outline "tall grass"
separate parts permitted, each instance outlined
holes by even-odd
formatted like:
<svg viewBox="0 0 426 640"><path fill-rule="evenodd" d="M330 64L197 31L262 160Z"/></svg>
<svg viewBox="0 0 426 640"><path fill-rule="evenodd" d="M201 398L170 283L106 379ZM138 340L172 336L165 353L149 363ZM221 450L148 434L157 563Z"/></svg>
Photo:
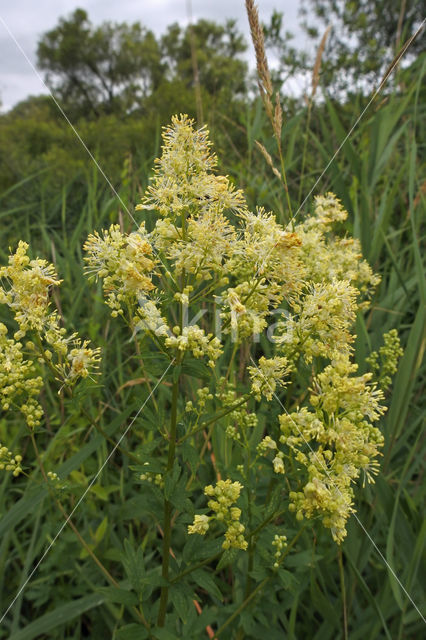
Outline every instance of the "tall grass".
<svg viewBox="0 0 426 640"><path fill-rule="evenodd" d="M380 477L358 499L358 515L369 536L352 519L340 562L336 547L321 540L321 554L306 533L306 551L288 557L289 570L299 570L296 583L291 579L276 596L279 602L275 620L257 620L251 632L255 638L267 632L270 638L287 638L345 638L343 619L347 620L350 640L366 638L421 638L423 622L389 567L393 570L417 606L423 602L421 578L426 575L423 552L426 530L422 514L425 495L422 461L424 457L422 387L426 289L421 253L425 192L421 174L421 157L425 146L420 134L425 108L419 97L425 68L423 62L410 87L387 95L385 100L366 115L322 179L319 189L335 191L350 213L349 228L361 241L365 257L383 277L371 309L358 318L356 356L361 368L369 351L379 346L383 329L398 328L405 350L389 399L389 410L382 423L386 444ZM123 426L147 394L142 382L147 374L134 358L121 330L111 323L100 294L91 296L83 272L81 246L88 233L118 218L127 229L132 223L94 167L86 173L87 190L75 199L72 179L53 199L43 199L43 175L37 174L14 186L16 194L40 186L38 201L0 212L2 227L1 260L5 260L8 246L19 238L31 241L33 252L54 261L63 280L59 302L68 324L101 345L108 345L103 363L103 388L94 389L88 411L107 436L117 440ZM0 630L0 637L21 640L37 638L68 638L100 637L108 628L112 638L123 604L111 587L100 587L96 568L79 548L71 532L65 529L12 609L11 623ZM38 471L34 471L29 481L14 489L8 476L0 477L0 589L2 610L23 582L62 523L61 516L53 510ZM323 105L283 115L282 150L290 198L295 212L361 110L361 104L338 105L328 98ZM132 520L139 498L136 490L124 483L127 461L112 459L74 516L79 530L104 560L120 560L119 543L127 537L132 543L145 535ZM242 151L229 143L225 113L212 133L219 147L227 149L225 170L247 192L251 206L262 204L284 218L285 204L282 179L273 174L255 144L260 140L274 160L275 148L260 101L253 103L237 124L244 142ZM64 401L63 410L51 411L45 434L47 445L62 461L57 473L70 479L77 496L108 456L109 442L89 425L74 402ZM157 150L152 148L144 166L126 167L118 193L131 212ZM151 376L160 375L164 364L147 349L143 357ZM226 442L215 436L212 451L218 459L226 460ZM159 416L147 405L145 420L155 428ZM54 391L47 388L43 402L51 408ZM169 396L168 385L160 385L159 398ZM306 171L303 179L298 172L304 154ZM5 422L0 422L0 440L5 436ZM371 539L385 557L386 564L378 554ZM309 135L306 139L306 117L309 121ZM137 638L129 633L118 638ZM300 217L310 208L308 201Z"/></svg>

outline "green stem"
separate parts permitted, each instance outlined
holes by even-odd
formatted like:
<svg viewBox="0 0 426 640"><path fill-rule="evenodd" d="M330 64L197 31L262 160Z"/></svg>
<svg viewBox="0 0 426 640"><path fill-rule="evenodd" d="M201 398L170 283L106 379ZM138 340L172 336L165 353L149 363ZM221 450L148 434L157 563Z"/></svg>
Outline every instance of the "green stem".
<svg viewBox="0 0 426 640"><path fill-rule="evenodd" d="M340 579L341 584L342 600L343 613L344 633L344 639L348 640L347 610L346 594L343 563L342 552L341 548L338 551L338 556Z"/></svg>
<svg viewBox="0 0 426 640"><path fill-rule="evenodd" d="M196 564L189 567L179 574L173 578L170 582L174 584L180 580L187 575L208 564L219 558L222 554L222 550L216 554Z"/></svg>
<svg viewBox="0 0 426 640"><path fill-rule="evenodd" d="M231 373L232 367L237 351L239 347L239 344L236 342L234 345L232 353L227 370L225 377L227 381L229 378Z"/></svg>
<svg viewBox="0 0 426 640"><path fill-rule="evenodd" d="M277 511L272 514L260 524L251 532L249 532L248 536L249 538L254 536L258 533L273 520L274 520L280 516L281 514L285 513L285 510L279 510Z"/></svg>
<svg viewBox="0 0 426 640"><path fill-rule="evenodd" d="M174 465L176 448L177 416L177 408L179 391L180 371L180 358L177 362L174 373L172 393L172 402L169 441L167 468L167 472L171 471ZM164 505L164 519L163 542L162 571L162 576L164 580L169 581L169 566L171 539L172 504L169 500L165 500ZM160 605L157 623L159 627L164 627L168 600L169 590L168 586L161 587Z"/></svg>
<svg viewBox="0 0 426 640"><path fill-rule="evenodd" d="M241 604L236 610L225 622L218 630L215 634L214 640L216 640L218 637L231 623L246 607L252 600L264 587L271 579L275 575L275 571L273 574L265 578L251 593ZM302 527L293 539L286 549L280 560L280 565L294 546L298 540L305 528L306 527Z"/></svg>
<svg viewBox="0 0 426 640"><path fill-rule="evenodd" d="M134 462L141 465L141 462L139 458L128 450L124 449L119 445L117 445L117 442L107 434L101 426L93 419L88 411L84 407L80 405L80 409L83 414L97 431L101 435L117 449L121 454L126 456Z"/></svg>
<svg viewBox="0 0 426 640"><path fill-rule="evenodd" d="M304 143L302 159L301 174L299 187L298 200L298 205L301 206L301 199L303 187L304 176L306 160L307 145L309 132L312 104L312 99L310 99L308 106L307 118L305 134L304 139Z"/></svg>
<svg viewBox="0 0 426 640"><path fill-rule="evenodd" d="M251 491L250 474L251 460L249 443L247 439L246 432L243 432L245 444L247 448L246 465L245 474L246 478L245 479L248 486L248 523L249 531L252 527ZM255 538L250 535L248 542L248 558L245 593L245 599L250 595L252 584L250 573L253 569L254 553L256 545Z"/></svg>
<svg viewBox="0 0 426 640"><path fill-rule="evenodd" d="M292 209L287 180L284 158L283 156L280 142L277 140L279 152L282 176L284 185L284 189L286 194L287 205L289 210L289 220L293 220L293 214Z"/></svg>
<svg viewBox="0 0 426 640"><path fill-rule="evenodd" d="M223 411L218 413L210 419L204 422L200 425L188 433L180 439L178 444L182 443L186 440L205 428L214 423L221 418L227 415L243 404L244 404L251 398L251 394L246 394L241 400L227 408Z"/></svg>

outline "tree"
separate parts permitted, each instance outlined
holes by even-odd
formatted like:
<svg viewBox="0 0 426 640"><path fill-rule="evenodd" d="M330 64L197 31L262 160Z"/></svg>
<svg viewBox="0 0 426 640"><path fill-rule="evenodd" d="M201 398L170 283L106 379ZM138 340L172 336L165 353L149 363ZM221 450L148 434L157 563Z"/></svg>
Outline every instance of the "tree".
<svg viewBox="0 0 426 640"><path fill-rule="evenodd" d="M103 113L128 113L141 104L144 97L158 85L165 71L158 43L153 33L137 23L131 25L106 22L94 29L85 10L76 9L69 19L61 18L57 27L45 34L39 42L37 51L38 65L41 69L46 71L46 81L50 89L66 106L70 107L79 115L90 115L98 116Z"/></svg>
<svg viewBox="0 0 426 640"><path fill-rule="evenodd" d="M192 87L194 83L194 76L193 57L195 53L200 85L208 96L217 98L226 93L227 99L245 95L247 76L247 64L238 56L247 49L247 45L242 35L237 31L235 21L229 20L223 25L201 19L196 24L183 29L176 23L168 27L166 34L161 39L161 51L168 68L168 79L182 81L186 87Z"/></svg>
<svg viewBox="0 0 426 640"><path fill-rule="evenodd" d="M301 26L312 41L318 45L319 41L328 25L332 26L326 45L321 68L322 85L330 91L347 93L370 92L372 88L377 86L384 73L406 40L416 32L423 20L421 3L414 0L303 0L301 11ZM284 38L281 34L283 18L282 14L274 12L270 24L266 26L266 41L268 46L274 47L283 68L301 72L305 72L313 67L315 52L315 46L310 53L294 49L289 44L288 33ZM412 44L404 59L403 65L410 64L422 50L424 45L419 36Z"/></svg>

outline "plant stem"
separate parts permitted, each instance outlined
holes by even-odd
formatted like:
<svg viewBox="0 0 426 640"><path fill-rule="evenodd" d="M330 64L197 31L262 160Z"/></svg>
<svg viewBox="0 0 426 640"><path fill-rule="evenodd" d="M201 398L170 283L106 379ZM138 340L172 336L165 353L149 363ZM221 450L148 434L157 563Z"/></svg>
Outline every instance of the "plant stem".
<svg viewBox="0 0 426 640"><path fill-rule="evenodd" d="M189 567L179 574L173 578L170 582L174 584L180 580L187 575L208 564L219 558L222 554L222 551L221 551L208 558L197 563Z"/></svg>
<svg viewBox="0 0 426 640"><path fill-rule="evenodd" d="M180 364L181 360L180 357L177 361L174 373L172 392L172 400L169 443L167 469L166 473L171 471L173 467L175 459L177 422L177 407L179 390L180 372ZM163 541L162 572L162 576L164 580L168 581L169 577L169 564L171 540L171 527L172 505L170 501L166 499L164 503L164 518ZM169 590L168 586L163 586L161 589L160 604L157 624L160 628L164 626L165 621Z"/></svg>
<svg viewBox="0 0 426 640"><path fill-rule="evenodd" d="M264 587L275 574L275 573L265 578L250 594L241 604L236 610L225 622L218 630L215 634L214 640L216 640L218 637L229 625L246 607L251 601ZM306 527L302 527L293 539L286 549L285 553L281 556L280 565L294 546L303 532Z"/></svg>
<svg viewBox="0 0 426 640"><path fill-rule="evenodd" d="M305 170L306 159L307 145L308 140L310 123L312 106L312 99L310 99L308 105L307 117L305 133L304 138L304 142L302 160L302 164L301 171L299 188L298 197L298 206L302 205L301 204L302 195Z"/></svg>
<svg viewBox="0 0 426 640"><path fill-rule="evenodd" d="M36 456L38 464L49 493L65 520L76 536L82 546L98 567L106 578L108 582L118 589L120 586L107 569L102 563L81 535L80 533L61 503L52 490L35 440L34 433L31 431L30 435L32 443ZM148 628L148 623L143 615L136 607L132 607L132 611L143 624Z"/></svg>
<svg viewBox="0 0 426 640"><path fill-rule="evenodd" d="M338 557L340 577L341 584L342 600L343 612L344 634L344 639L348 640L347 612L346 594L343 563L342 552L341 548L338 551Z"/></svg>
<svg viewBox="0 0 426 640"><path fill-rule="evenodd" d="M140 460L137 456L118 445L116 441L106 433L102 427L93 419L88 411L80 404L80 408L82 413L88 420L100 435L101 435L117 449L121 454L126 456L135 463L140 464Z"/></svg>
<svg viewBox="0 0 426 640"><path fill-rule="evenodd" d="M280 141L277 138L277 143L279 152L281 168L281 172L284 185L284 189L285 191L287 204L289 212L289 220L293 220L293 214L291 202L289 192L285 167L285 163Z"/></svg>
<svg viewBox="0 0 426 640"><path fill-rule="evenodd" d="M246 403L252 397L251 394L246 394L239 401L232 405L228 407L224 410L218 413L210 419L204 422L200 425L188 433L179 440L179 444L183 443L187 438L191 437L197 433L233 411L240 406Z"/></svg>

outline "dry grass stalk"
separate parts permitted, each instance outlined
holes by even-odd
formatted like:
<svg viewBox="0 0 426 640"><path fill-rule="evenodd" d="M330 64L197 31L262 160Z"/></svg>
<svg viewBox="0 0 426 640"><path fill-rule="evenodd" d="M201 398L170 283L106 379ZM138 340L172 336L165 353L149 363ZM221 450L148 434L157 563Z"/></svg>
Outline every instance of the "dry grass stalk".
<svg viewBox="0 0 426 640"><path fill-rule="evenodd" d="M272 82L265 51L264 34L260 23L258 9L253 0L245 0L252 39L255 51L258 77L258 83L261 97L268 117L271 122L278 149L281 165L281 174L277 170L264 154L275 175L279 175L283 182L286 194L287 202L290 218L292 217L292 208L288 188L284 160L281 143L282 121L282 108L278 91L275 96L275 107L272 102L273 92ZM262 147L258 144L263 154Z"/></svg>
<svg viewBox="0 0 426 640"><path fill-rule="evenodd" d="M199 126L203 126L203 108L201 92L201 86L199 76L196 42L192 20L192 7L191 0L187 0L187 11L189 23L190 44L191 54L191 59L193 71L194 87L197 116L197 122Z"/></svg>
<svg viewBox="0 0 426 640"><path fill-rule="evenodd" d="M266 56L265 51L263 30L260 24L258 10L253 0L246 0L246 4L252 40L255 50L258 76L262 91L270 98L273 92L272 83Z"/></svg>
<svg viewBox="0 0 426 640"><path fill-rule="evenodd" d="M312 85L311 100L313 99L316 93L318 87L320 75L320 71L322 58L324 51L327 39L329 35L331 29L331 25L329 25L323 35L320 43L318 48L315 62L313 70L312 81Z"/></svg>
<svg viewBox="0 0 426 640"><path fill-rule="evenodd" d="M267 163L272 169L273 172L281 181L282 177L280 173L276 167L274 166L273 161L271 156L266 149L259 141L255 140L255 143L261 152Z"/></svg>
<svg viewBox="0 0 426 640"><path fill-rule="evenodd" d="M271 78L265 51L264 36L260 21L257 7L253 0L246 0L246 6L249 22L251 35L255 51L259 90L267 115L273 126L275 135L277 135L277 131L275 111L273 107L271 99L273 94L273 90Z"/></svg>
<svg viewBox="0 0 426 640"><path fill-rule="evenodd" d="M274 130L275 135L279 146L281 146L281 141L282 119L282 110L279 95L277 91L275 98L275 104L274 117L272 122Z"/></svg>

